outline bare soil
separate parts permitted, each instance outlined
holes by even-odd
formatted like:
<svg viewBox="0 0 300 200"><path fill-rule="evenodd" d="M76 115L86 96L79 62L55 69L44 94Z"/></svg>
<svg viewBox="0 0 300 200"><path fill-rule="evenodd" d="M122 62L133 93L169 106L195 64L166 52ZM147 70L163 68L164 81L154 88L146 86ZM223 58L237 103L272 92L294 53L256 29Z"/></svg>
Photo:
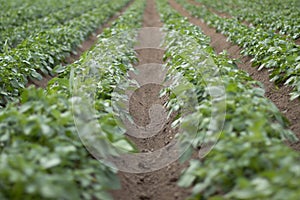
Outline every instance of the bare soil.
<svg viewBox="0 0 300 200"><path fill-rule="evenodd" d="M186 199L190 194L190 189L184 189L177 186L177 181L182 170L187 167L188 163L181 164L178 162L174 162L166 167L152 172L136 174L124 172L119 172L118 175L121 181L122 188L111 192L112 196L117 200L179 200ZM162 105L167 101L168 97L160 97L159 93L162 88L162 85L150 83L144 85L134 92L131 97L130 100L129 110L135 122L141 126L145 126L150 123L149 108L154 104ZM140 152L152 152L165 146L172 140L177 131L170 127L175 114L164 125L164 126L155 136L147 138L137 138L127 135L128 138L135 143ZM137 68L141 65L149 63L157 63L162 64L163 60L164 50L152 48L136 49L139 61ZM158 14L155 7L155 0L148 0L147 3L144 14L143 27L161 27L162 25ZM153 76L151 70L149 76Z"/></svg>
<svg viewBox="0 0 300 200"><path fill-rule="evenodd" d="M283 115L289 120L290 124L289 128L300 138L300 102L298 98L292 101L289 100L289 94L292 88L285 86L277 86L272 82L270 82L268 70L264 70L258 71L256 67L252 67L251 57L247 56L242 57L240 53L242 49L236 45L232 43L227 41L227 37L220 33L216 32L216 29L210 27L205 23L201 20L190 15L183 7L173 0L169 0L170 4L178 11L184 16L188 18L190 22L198 26L202 29L203 33L211 38L211 45L214 49L217 54L225 50L227 51L232 59L238 59L239 62L236 63L240 69L245 71L255 80L262 82L266 91L265 96L271 100L278 108ZM300 141L289 145L295 150L300 151ZM199 6L199 4L195 4L195 6Z"/></svg>

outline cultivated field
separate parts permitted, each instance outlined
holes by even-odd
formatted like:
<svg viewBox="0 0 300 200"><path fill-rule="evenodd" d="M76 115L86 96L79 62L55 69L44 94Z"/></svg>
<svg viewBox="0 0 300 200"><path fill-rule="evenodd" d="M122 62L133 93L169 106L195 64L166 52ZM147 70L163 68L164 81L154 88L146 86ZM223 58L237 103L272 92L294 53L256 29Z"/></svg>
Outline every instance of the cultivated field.
<svg viewBox="0 0 300 200"><path fill-rule="evenodd" d="M130 0L14 0L8 1L0 0L0 118L0 200L80 199L93 200L97 199L136 200L208 200L231 199L298 200L300 196L300 33L300 2L296 0Z"/></svg>

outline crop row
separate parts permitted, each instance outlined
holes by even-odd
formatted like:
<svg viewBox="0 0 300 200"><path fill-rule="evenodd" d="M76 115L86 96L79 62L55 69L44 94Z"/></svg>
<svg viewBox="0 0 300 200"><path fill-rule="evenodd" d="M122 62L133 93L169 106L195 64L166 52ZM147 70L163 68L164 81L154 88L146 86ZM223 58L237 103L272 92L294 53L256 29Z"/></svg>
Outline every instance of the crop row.
<svg viewBox="0 0 300 200"><path fill-rule="evenodd" d="M96 93L96 103L98 119L105 134L96 139L105 143L111 143L117 147L120 143L129 145L122 135L113 134L109 128L115 123L109 110L110 106L110 93L120 77L124 76L131 66L130 64L136 60L133 48L137 33L135 29L141 26L141 22L145 1L135 1L128 10L100 35L97 43L90 52L83 55L79 61L66 67L59 75L51 80L45 90L32 87L25 88L21 96L21 104L9 103L0 113L0 199L68 199L72 200L81 199L111 199L106 190L118 187L119 183L114 171L91 157L79 139L74 122L73 114L76 114L76 109L72 111L72 103L80 101L80 97L72 92L72 83L80 81L80 76L93 73L102 81L97 82ZM105 147L102 151L110 151ZM121 33L126 32L126 37ZM109 127L105 130L105 125Z"/></svg>
<svg viewBox="0 0 300 200"><path fill-rule="evenodd" d="M10 1L6 1L0 2L1 6L0 17L0 31L1 31L22 25L32 20L38 19L58 10L63 9L70 6L74 3L78 3L78 1L67 1L51 0L45 1L41 0L29 1L25 1L14 0Z"/></svg>
<svg viewBox="0 0 300 200"><path fill-rule="evenodd" d="M0 105L3 106L8 102L16 99L28 82L28 79L42 79L42 74L51 74L52 68L63 61L83 40L117 11L123 7L127 1L118 0L114 0L104 4L96 4L94 9L84 14L77 18L73 19L62 25L54 26L53 28L40 32L33 37L25 40L18 46L7 53L0 54L0 72L1 70L0 79Z"/></svg>
<svg viewBox="0 0 300 200"><path fill-rule="evenodd" d="M281 34L289 35L295 40L300 38L300 21L299 17L300 13L299 6L296 1L292 0L284 1L271 1L267 0L263 1L252 1L248 2L240 0L221 1L213 0L215 1L201 0L196 0L202 3L217 10L218 11L228 13L236 18L240 21L246 21L251 23L255 26L266 30L270 30L277 31Z"/></svg>
<svg viewBox="0 0 300 200"><path fill-rule="evenodd" d="M76 18L94 8L95 9L95 3L102 4L105 2L102 0L100 0L97 2L93 1L77 2L74 0L69 0L67 5L65 5L65 8L57 9L45 16L28 22L18 26L14 27L7 27L2 31L0 33L0 39L1 37L0 45L1 47L0 52L8 51L12 48L16 47L19 44L26 38L32 37L34 38L37 33L50 29L63 24L69 25L67 22L72 19Z"/></svg>
<svg viewBox="0 0 300 200"><path fill-rule="evenodd" d="M226 54L215 55L213 48L209 46L211 40L201 32L199 27L192 25L178 13L171 9L167 1L156 1L161 15L166 33L165 43L167 47L165 57L170 74L179 73L195 86L190 91L180 85L176 86L178 91L183 91L176 96L190 96L190 94L197 94L198 104L196 111L186 116L181 116L181 126L184 132L178 137L181 141L201 150L204 142L208 144L218 141L208 155L198 160L191 160L189 169L185 170L179 182L180 186L186 187L193 186L193 195L191 199L287 199L295 200L299 197L298 182L300 177L299 168L299 156L289 148L284 145L281 140L289 139L294 141L298 140L293 133L286 129L287 123L274 104L264 97L264 92L260 83L255 81L245 72L238 70L233 60L230 60ZM196 125L197 133L192 127ZM193 152L187 150L187 154Z"/></svg>
<svg viewBox="0 0 300 200"><path fill-rule="evenodd" d="M266 68L269 70L271 81L275 81L275 83L288 85L292 87L291 99L299 98L300 94L300 46L295 44L296 43L283 39L280 35L268 32L260 28L249 27L234 19L229 19L223 18L211 12L204 6L200 6L198 7L188 3L186 0L176 0L181 4L193 15L202 19L208 24L213 27L218 31L227 36L229 40L244 48L241 52L244 55L248 55L253 57L252 61L253 65L258 67L259 70Z"/></svg>

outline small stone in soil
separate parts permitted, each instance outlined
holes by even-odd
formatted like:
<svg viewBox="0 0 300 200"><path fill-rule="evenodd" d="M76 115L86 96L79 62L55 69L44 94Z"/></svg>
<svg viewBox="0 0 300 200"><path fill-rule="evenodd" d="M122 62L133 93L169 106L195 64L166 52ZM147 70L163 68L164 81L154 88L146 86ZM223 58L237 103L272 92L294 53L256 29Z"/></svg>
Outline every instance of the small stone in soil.
<svg viewBox="0 0 300 200"><path fill-rule="evenodd" d="M142 163L140 163L139 162L138 167L145 169L151 169L149 167Z"/></svg>
<svg viewBox="0 0 300 200"><path fill-rule="evenodd" d="M170 182L176 182L178 180L177 177L174 177L170 179Z"/></svg>
<svg viewBox="0 0 300 200"><path fill-rule="evenodd" d="M151 198L145 195L142 195L138 197L140 198L138 199L143 200L151 200Z"/></svg>

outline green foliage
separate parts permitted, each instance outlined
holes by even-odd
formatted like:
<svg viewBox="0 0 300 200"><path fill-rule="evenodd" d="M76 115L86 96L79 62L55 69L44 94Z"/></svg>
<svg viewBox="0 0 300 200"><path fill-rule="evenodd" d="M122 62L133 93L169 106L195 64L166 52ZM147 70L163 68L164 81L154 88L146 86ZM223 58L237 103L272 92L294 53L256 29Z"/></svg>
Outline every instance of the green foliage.
<svg viewBox="0 0 300 200"><path fill-rule="evenodd" d="M118 181L112 170L90 157L85 148L77 136L71 110L71 99L67 99L63 96L59 95L46 95L42 89L28 88L22 95L22 105L18 107L13 104L9 104L5 109L0 112L0 141L1 146L0 151L0 183L1 187L0 192L2 199L87 199L103 195L105 189L113 187L118 187Z"/></svg>
<svg viewBox="0 0 300 200"><path fill-rule="evenodd" d="M25 23L41 18L45 17L51 13L61 9L64 9L72 4L69 3L75 3L75 1L68 0L63 2L59 0L52 0L48 1L38 0L31 1L25 0L15 0L7 2L8 1L1 0L0 2L1 6L0 17L1 18L0 23L0 32L5 31L3 30L10 29L16 27L21 26Z"/></svg>
<svg viewBox="0 0 300 200"><path fill-rule="evenodd" d="M262 141L249 137L242 139L234 137L227 137L222 139L208 155L202 161L191 161L190 166L184 173L179 182L179 186L187 187L194 183L193 192L196 196L190 199L275 199L273 200L288 199L295 200L299 198L299 194L298 185L300 178L299 155L280 142L274 141L269 145Z"/></svg>
<svg viewBox="0 0 300 200"><path fill-rule="evenodd" d="M107 21L107 19L123 6L124 6L127 1L116 0L110 1L105 4L100 3L91 5L98 5L93 9L88 11L78 17L71 19L66 23L57 25L36 34L26 39L14 49L0 55L0 69L2 73L0 75L0 91L0 106L4 106L9 102L17 99L20 93L28 82L28 79L40 79L42 78L41 74L51 74L53 68L71 54L74 49L79 46L84 39L103 23Z"/></svg>
<svg viewBox="0 0 300 200"><path fill-rule="evenodd" d="M184 132L177 136L184 143L188 143L197 149L202 148L203 141L208 142L215 142L218 138L218 142L207 156L198 160L192 160L189 168L185 170L178 184L183 187L193 186L193 194L190 199L285 199L297 199L299 195L297 185L300 179L299 161L299 155L283 144L282 140L297 140L296 136L290 131L286 129L288 123L272 102L264 97L264 91L261 87L261 83L255 81L245 72L238 70L233 60L229 59L225 51L217 56L209 45L209 39L201 32L200 28L192 25L185 19L169 7L166 1L156 1L161 17L165 24L164 28L167 32L165 42L167 46L165 57L170 74L174 74L176 71L180 73L195 86L199 104L194 112L186 116L180 116ZM211 91L210 86L224 84L224 100L218 99L219 103L214 103L211 96L222 92L216 88ZM197 131L190 127L199 121ZM210 134L215 130L219 134ZM178 95L188 95L184 92ZM217 127L222 127L219 132ZM220 111L215 115L211 114Z"/></svg>
<svg viewBox="0 0 300 200"><path fill-rule="evenodd" d="M72 200L79 199L112 199L106 190L118 188L119 184L115 171L92 157L88 152L77 134L73 114L72 104L79 98L73 94L72 85L77 74L90 73L90 65L93 60L100 65L96 74L101 79L96 88L99 92L95 104L97 111L97 119L101 125L105 134L97 139L104 144L111 143L117 148L128 151L135 151L134 147L122 135L115 131L118 127L112 115L110 97L112 89L121 77L132 67L129 63L133 63L136 59L133 49L136 34L133 30L140 27L143 9L146 1L136 1L127 11L99 36L99 41L89 53L84 54L79 61L62 69L60 65L54 69L61 73L49 82L48 87L44 90L30 87L23 90L19 104L9 103L0 112L0 199L68 199ZM115 33L121 33L129 31L128 38L118 37L113 37ZM114 152L104 146L101 150L104 155L112 155ZM101 54L105 51L110 56L106 57Z"/></svg>
<svg viewBox="0 0 300 200"><path fill-rule="evenodd" d="M62 1L58 2L54 1L48 1L43 4L44 11L37 11L40 13L38 17L30 21L25 20L33 11L34 13L37 6L38 1L34 3L35 7L29 7L30 12L22 13L18 14L23 17L18 17L17 20L24 20L21 24L10 27L13 23L5 25L5 29L0 32L0 38L3 38L0 42L0 46L3 46L0 50L1 54L5 52L3 47L4 42L8 49L15 48L19 44L26 38L33 38L39 33L68 23L69 21L79 17L83 14L87 12L91 12L95 7L95 3L99 4L103 4L105 2L103 0L99 0L99 2L91 1L92 0L87 1L71 0L66 1ZM11 20L16 20L15 17L5 17L6 20L10 19ZM41 4L39 7L37 8L41 8ZM21 10L16 10L19 12Z"/></svg>
<svg viewBox="0 0 300 200"><path fill-rule="evenodd" d="M283 36L274 33L274 32L266 31L258 27L249 27L243 24L236 19L223 18L211 12L204 6L195 6L186 2L186 0L176 0L195 16L204 19L205 22L223 34L228 36L229 40L244 48L241 52L244 56L249 55L253 57L252 61L253 65L259 67L258 69L267 68L269 71L271 80L278 84L283 84L291 86L293 90L291 93L291 100L298 98L300 94L300 73L299 69L300 63L299 57L300 53L300 47L292 41L288 40Z"/></svg>
<svg viewBox="0 0 300 200"><path fill-rule="evenodd" d="M208 6L221 12L228 13L232 16L236 18L241 22L246 21L257 27L262 28L268 31L277 31L281 34L286 34L288 38L287 39L295 40L300 37L300 21L299 17L300 12L299 7L299 2L296 0L287 0L283 1L279 0L266 0L260 1L256 0L247 2L242 0L230 0L222 1L212 0L214 1L206 0L196 0Z"/></svg>

